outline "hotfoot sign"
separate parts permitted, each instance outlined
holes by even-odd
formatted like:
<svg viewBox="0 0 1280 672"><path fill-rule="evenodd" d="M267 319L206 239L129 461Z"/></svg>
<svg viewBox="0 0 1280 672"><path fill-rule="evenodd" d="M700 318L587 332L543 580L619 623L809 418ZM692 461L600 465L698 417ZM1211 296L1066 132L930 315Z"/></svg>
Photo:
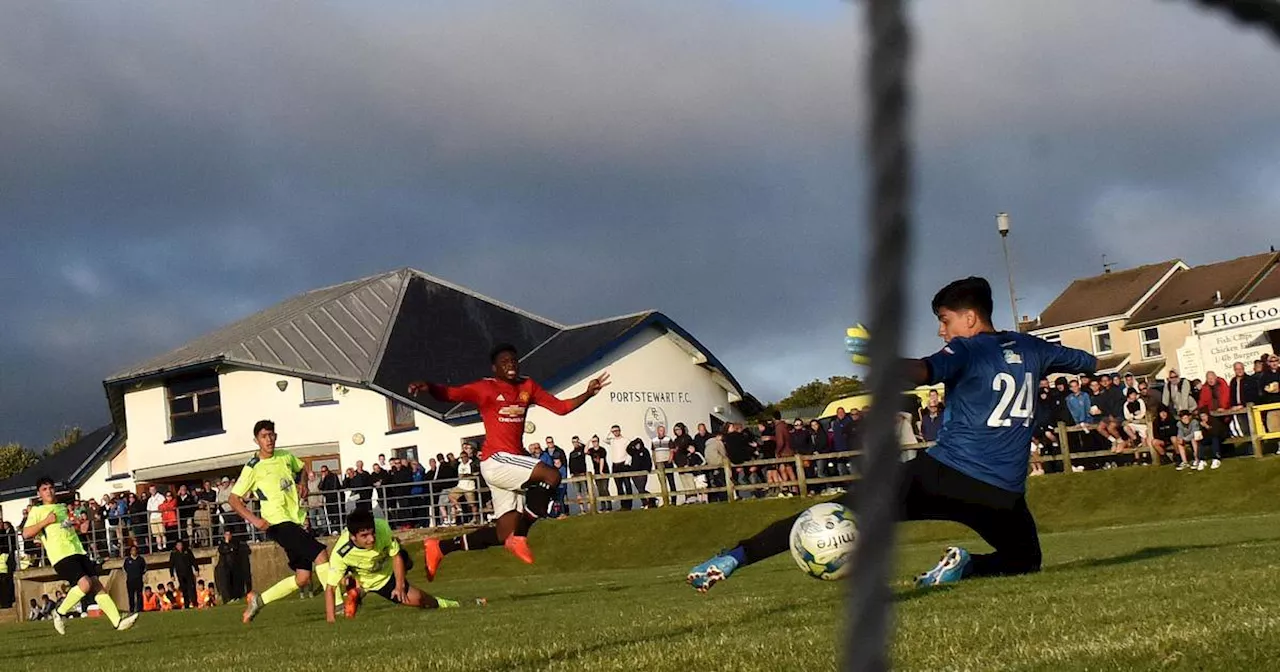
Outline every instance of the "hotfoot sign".
<svg viewBox="0 0 1280 672"><path fill-rule="evenodd" d="M1183 376L1189 379L1203 378L1206 371L1213 371L1219 375L1230 377L1233 364L1242 361L1248 370L1252 370L1252 362L1264 354L1274 352L1267 331L1280 329L1280 298L1208 313L1178 352L1178 360Z"/></svg>

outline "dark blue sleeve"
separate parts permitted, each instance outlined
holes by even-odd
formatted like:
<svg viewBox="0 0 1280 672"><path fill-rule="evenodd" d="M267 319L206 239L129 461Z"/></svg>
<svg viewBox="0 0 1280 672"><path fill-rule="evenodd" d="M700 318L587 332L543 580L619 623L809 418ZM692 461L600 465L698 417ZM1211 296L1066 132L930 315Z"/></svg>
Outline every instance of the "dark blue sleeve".
<svg viewBox="0 0 1280 672"><path fill-rule="evenodd" d="M967 367L970 357L970 352L967 342L958 338L951 341L939 351L923 359L929 370L929 377L928 384L936 384L945 382L953 379Z"/></svg>
<svg viewBox="0 0 1280 672"><path fill-rule="evenodd" d="M1042 342L1043 360L1045 368L1044 375L1059 373L1095 373L1097 366L1097 360L1095 356L1085 351L1052 343Z"/></svg>

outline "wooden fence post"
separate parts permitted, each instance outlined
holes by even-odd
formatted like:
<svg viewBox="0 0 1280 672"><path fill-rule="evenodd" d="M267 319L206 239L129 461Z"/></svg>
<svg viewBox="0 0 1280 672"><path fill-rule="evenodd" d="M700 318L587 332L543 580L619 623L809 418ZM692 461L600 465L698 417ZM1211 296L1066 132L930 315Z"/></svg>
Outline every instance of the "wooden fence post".
<svg viewBox="0 0 1280 672"><path fill-rule="evenodd" d="M660 506L666 506L670 504L670 493L667 482L665 470L663 464L656 464L656 474L658 478L661 500Z"/></svg>
<svg viewBox="0 0 1280 672"><path fill-rule="evenodd" d="M732 464L726 460L723 465L725 479L727 500L731 502L737 500L737 494L733 478Z"/></svg>
<svg viewBox="0 0 1280 672"><path fill-rule="evenodd" d="M1069 436L1065 422L1059 421L1057 425L1057 431L1064 473L1072 473L1072 466L1070 457Z"/></svg>
<svg viewBox="0 0 1280 672"><path fill-rule="evenodd" d="M1265 425L1259 427L1255 421L1255 417L1260 418L1260 414L1255 414L1254 409L1254 404L1251 403L1246 405L1246 422L1255 458L1259 458L1263 457L1264 453L1263 443L1259 435L1261 430L1265 430Z"/></svg>
<svg viewBox="0 0 1280 672"><path fill-rule="evenodd" d="M803 497L808 495L807 486L807 478L805 470L803 466L804 462L799 454L793 456L795 464L795 471L798 483L799 492L799 496Z"/></svg>
<svg viewBox="0 0 1280 672"><path fill-rule="evenodd" d="M594 514L599 512L599 505L597 497L598 491L596 481L596 474L590 471L586 473L587 480L588 500L590 507L590 512Z"/></svg>

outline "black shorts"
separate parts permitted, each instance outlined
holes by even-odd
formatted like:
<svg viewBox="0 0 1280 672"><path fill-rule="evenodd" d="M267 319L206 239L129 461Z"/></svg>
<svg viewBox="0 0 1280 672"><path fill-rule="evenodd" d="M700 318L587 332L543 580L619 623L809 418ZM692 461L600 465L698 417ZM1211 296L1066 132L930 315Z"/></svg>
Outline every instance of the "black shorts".
<svg viewBox="0 0 1280 672"><path fill-rule="evenodd" d="M92 579L96 577L98 568L88 556L83 554L76 554L64 558L55 563L54 568L59 578L73 585L77 584L82 578L87 576Z"/></svg>
<svg viewBox="0 0 1280 672"><path fill-rule="evenodd" d="M389 580L380 588L373 592L388 600L400 604L400 600L393 598L392 593L395 587L395 581L394 576ZM408 554L405 550L401 549L400 556L405 564L406 574L413 566ZM406 579L406 593L410 587Z"/></svg>
<svg viewBox="0 0 1280 672"><path fill-rule="evenodd" d="M268 538L274 542L285 551L288 561L289 568L295 571L311 569L317 556L327 548L297 523L285 522L270 526L266 533Z"/></svg>

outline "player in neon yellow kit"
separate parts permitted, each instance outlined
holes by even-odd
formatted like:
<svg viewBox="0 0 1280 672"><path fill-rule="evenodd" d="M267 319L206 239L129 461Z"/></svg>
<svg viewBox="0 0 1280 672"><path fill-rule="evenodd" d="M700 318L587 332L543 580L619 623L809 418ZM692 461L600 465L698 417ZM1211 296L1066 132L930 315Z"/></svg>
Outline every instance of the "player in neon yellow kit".
<svg viewBox="0 0 1280 672"><path fill-rule="evenodd" d="M254 425L254 437L259 450L243 469L230 494L228 503L249 524L262 531L285 551L289 566L295 573L260 593L250 592L246 598L246 607L242 619L245 624L251 622L266 604L288 597L310 582L313 565L321 583L325 583L329 575L327 548L302 527L307 515L299 503L308 496L303 463L293 454L274 448L277 438L274 422L262 419ZM260 503L261 517L252 513L242 499L254 491Z"/></svg>
<svg viewBox="0 0 1280 672"><path fill-rule="evenodd" d="M348 572L352 573L362 591L374 593L397 604L426 609L443 609L460 607L457 601L434 597L408 584L407 573L411 565L407 553L403 550L386 520L374 517L371 511L356 508L348 517L345 529L336 541L330 563L330 578L326 582L325 603L327 621L335 621L335 592ZM356 595L349 595L345 611L348 617L354 615Z"/></svg>
<svg viewBox="0 0 1280 672"><path fill-rule="evenodd" d="M38 539L59 577L71 585L66 597L53 613L53 623L58 634L65 634L65 616L86 596L92 596L104 615L115 629L122 631L133 627L139 614L129 614L122 618L116 605L97 578L97 568L85 553L78 532L87 532L88 522L70 515L65 504L56 502L56 491L52 479L43 476L37 483L37 493L42 503L31 508L23 525L22 533L25 539Z"/></svg>

